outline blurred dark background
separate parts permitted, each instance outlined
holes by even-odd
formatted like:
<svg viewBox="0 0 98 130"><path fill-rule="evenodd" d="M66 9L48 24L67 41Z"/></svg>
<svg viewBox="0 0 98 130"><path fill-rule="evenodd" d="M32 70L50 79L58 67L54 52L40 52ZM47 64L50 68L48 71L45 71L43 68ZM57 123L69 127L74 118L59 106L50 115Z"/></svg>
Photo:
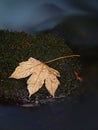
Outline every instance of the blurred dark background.
<svg viewBox="0 0 98 130"><path fill-rule="evenodd" d="M71 22L74 22L73 25L75 29L75 26L81 28L81 33L83 33L87 28L88 32L90 32L92 28L94 32L93 26L95 27L94 23L95 24L97 25L98 6L98 1L94 0L84 0L80 1L76 0L40 0L16 0L0 0L0 29L5 29L17 31L24 31L32 33L32 34L42 30L49 29L53 28L54 27L59 23L64 20L66 21L67 20L71 18L69 17L73 17L73 21ZM76 16L79 15L80 17L76 19ZM93 24L90 26L91 22ZM75 15L75 19L74 21L74 17ZM83 17L86 16L88 16L87 17ZM78 22L78 26L77 24ZM82 29L86 29L84 30ZM89 16L89 19L88 17Z"/></svg>

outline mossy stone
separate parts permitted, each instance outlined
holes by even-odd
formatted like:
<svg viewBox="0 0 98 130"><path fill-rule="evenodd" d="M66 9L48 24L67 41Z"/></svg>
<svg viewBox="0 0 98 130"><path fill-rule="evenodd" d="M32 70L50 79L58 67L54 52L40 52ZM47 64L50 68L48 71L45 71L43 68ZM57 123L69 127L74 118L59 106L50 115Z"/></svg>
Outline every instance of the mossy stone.
<svg viewBox="0 0 98 130"><path fill-rule="evenodd" d="M46 34L42 34L35 36L27 34L23 32L13 32L5 31L1 30L0 33L1 37L0 38L0 96L2 96L2 95L6 98L17 98L20 100L27 99L29 94L28 93L26 86L26 81L28 78L28 77L25 79L18 79L20 80L13 79L9 79L9 77L15 69L19 64L20 62L28 60L29 57L32 57L44 62L48 61L55 58L67 55L71 55L74 54L72 50L66 44L64 40L57 36L50 33ZM80 82L78 81L74 75L73 71L76 70L74 71L80 72L81 68L81 66L79 62L79 58L75 57L73 58L71 58L59 60L48 64L51 67L58 70L61 74L61 78L59 78L59 79L61 83L57 91L56 90L56 95L67 95L70 91L72 88L77 87L77 89L80 85ZM49 94L45 87L42 87L38 92L33 95L32 94L32 98L38 97L39 98L44 98Z"/></svg>

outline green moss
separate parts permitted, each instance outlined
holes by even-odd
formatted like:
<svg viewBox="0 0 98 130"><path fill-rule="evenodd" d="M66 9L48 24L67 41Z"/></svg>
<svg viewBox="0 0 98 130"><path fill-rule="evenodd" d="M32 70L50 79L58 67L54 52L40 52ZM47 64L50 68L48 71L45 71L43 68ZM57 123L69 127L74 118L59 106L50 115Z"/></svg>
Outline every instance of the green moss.
<svg viewBox="0 0 98 130"><path fill-rule="evenodd" d="M26 88L26 79L14 80L16 79L9 79L9 77L20 62L25 61L30 57L32 57L44 62L49 60L54 59L58 57L68 55L72 55L73 53L73 51L65 44L64 40L50 33L46 34L43 34L35 36L29 35L23 32L20 33L18 32L0 31L0 77L0 92L1 96L4 95L6 96L4 97L13 97L15 96L21 99L26 98L28 98L28 92ZM73 72L75 69L78 73L80 71L81 67L78 58L71 58L67 59L64 59L53 62L48 64L49 66L54 68L61 72L61 78L59 78L59 79L61 83L56 93L56 95L64 94L65 95L73 88L77 86L78 88L80 84L76 79ZM35 98L36 96L39 98L45 97L48 93L44 86L37 93L32 96L32 98Z"/></svg>

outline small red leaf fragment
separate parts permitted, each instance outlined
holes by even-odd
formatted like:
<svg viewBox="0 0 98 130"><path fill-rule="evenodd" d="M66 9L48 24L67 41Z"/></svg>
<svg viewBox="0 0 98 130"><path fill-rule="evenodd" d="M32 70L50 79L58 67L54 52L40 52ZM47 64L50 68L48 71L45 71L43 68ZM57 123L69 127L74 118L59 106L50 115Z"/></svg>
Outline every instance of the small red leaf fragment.
<svg viewBox="0 0 98 130"><path fill-rule="evenodd" d="M83 82L84 81L83 77L79 76L78 72L74 71L74 74L77 80L80 80L78 81Z"/></svg>

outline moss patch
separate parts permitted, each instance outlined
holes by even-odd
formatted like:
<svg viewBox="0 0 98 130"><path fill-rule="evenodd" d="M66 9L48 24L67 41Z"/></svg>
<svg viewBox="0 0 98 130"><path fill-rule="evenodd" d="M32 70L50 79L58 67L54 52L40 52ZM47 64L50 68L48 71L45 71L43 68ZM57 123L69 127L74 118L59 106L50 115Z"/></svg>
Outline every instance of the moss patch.
<svg viewBox="0 0 98 130"><path fill-rule="evenodd" d="M30 35L23 32L14 32L4 31L0 31L0 78L0 97L2 97L2 96L8 99L14 99L23 100L28 99L28 92L26 86L26 82L27 78L18 80L8 78L12 73L16 67L17 67L20 62L28 60L29 57L32 57L44 62L59 57L67 55L72 55L73 53L73 51L65 44L64 40L50 33L46 34L43 34L35 36ZM74 88L79 88L80 86L80 82L77 80L76 79L73 72L75 70L78 72L80 72L81 66L79 62L79 58L73 57L75 58L64 59L53 62L48 64L49 66L54 68L58 70L61 74L61 78L59 78L59 79L61 83L56 93L57 96L62 95L66 95L73 92L71 90ZM49 94L45 87L42 87L38 92L33 95L32 96L33 99L37 97L38 99L44 98Z"/></svg>

